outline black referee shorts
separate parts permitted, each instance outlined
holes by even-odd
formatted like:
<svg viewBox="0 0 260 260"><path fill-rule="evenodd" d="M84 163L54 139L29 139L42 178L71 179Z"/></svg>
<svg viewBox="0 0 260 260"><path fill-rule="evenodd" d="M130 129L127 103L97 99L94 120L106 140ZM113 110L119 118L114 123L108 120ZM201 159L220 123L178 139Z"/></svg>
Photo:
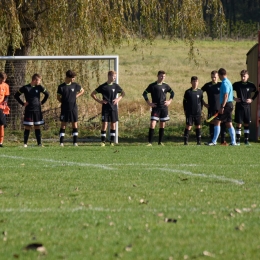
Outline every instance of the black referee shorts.
<svg viewBox="0 0 260 260"><path fill-rule="evenodd" d="M233 104L232 102L227 102L225 107L224 108L223 114L218 114L218 115L215 119L222 122L232 122L232 118Z"/></svg>

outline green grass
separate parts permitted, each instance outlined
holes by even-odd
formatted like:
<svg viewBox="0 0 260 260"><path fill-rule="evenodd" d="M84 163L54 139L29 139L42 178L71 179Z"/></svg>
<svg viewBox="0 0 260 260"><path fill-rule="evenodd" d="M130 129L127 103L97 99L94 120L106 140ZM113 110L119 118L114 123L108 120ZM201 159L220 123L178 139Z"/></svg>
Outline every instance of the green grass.
<svg viewBox="0 0 260 260"><path fill-rule="evenodd" d="M39 148L31 145L26 150L21 146L11 145L0 150L1 171L0 196L0 228L2 232L0 243L1 259L155 259L201 259L214 257L214 259L260 259L259 230L259 144L255 143L251 146L229 147L214 147L190 145L186 146L168 140L165 147L156 146L146 147L143 142L121 143L114 147L99 147L99 143L80 143L80 147L73 147L68 142L63 149L54 143L47 143L45 147ZM44 255L36 251L22 250L27 244L42 242L48 253ZM178 220L174 223L165 222L165 218Z"/></svg>

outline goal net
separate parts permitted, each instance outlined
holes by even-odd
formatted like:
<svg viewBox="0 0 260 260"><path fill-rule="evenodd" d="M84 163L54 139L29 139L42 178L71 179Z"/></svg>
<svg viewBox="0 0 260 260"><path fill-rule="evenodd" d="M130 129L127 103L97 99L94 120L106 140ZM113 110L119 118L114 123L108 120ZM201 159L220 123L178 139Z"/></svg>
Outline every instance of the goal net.
<svg viewBox="0 0 260 260"><path fill-rule="evenodd" d="M31 78L33 74L37 73L42 76L42 85L47 89L50 94L48 101L43 105L42 110L45 122L44 129L48 130L55 129L59 130L60 122L59 118L60 112L60 105L57 99L57 86L64 82L65 76L65 72L70 69L77 73L76 80L84 89L86 93L77 100L79 117L78 122L80 128L88 127L93 129L93 131L100 127L101 109L100 105L90 97L90 93L99 85L103 83L107 80L107 71L112 70L117 71L117 84L119 75L119 60L118 56L100 56L0 56L0 71L7 73L7 82L10 87L10 95L8 103L11 113L7 116L8 128L12 130L19 130L23 128L22 124L23 118L23 109L13 96L20 87L31 82ZM116 142L118 142L118 131L116 131Z"/></svg>

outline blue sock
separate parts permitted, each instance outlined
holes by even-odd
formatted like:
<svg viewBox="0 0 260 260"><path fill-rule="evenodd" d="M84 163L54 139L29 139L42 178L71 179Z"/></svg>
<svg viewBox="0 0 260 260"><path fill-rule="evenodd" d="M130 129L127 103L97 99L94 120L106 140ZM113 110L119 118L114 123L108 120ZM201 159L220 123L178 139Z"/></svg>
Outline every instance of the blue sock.
<svg viewBox="0 0 260 260"><path fill-rule="evenodd" d="M220 133L220 128L221 130L220 126L214 126L214 135L212 141L213 143L217 143L217 140Z"/></svg>
<svg viewBox="0 0 260 260"><path fill-rule="evenodd" d="M236 135L235 131L233 127L231 127L230 129L229 127L229 132L231 139L231 143L234 144L236 143Z"/></svg>

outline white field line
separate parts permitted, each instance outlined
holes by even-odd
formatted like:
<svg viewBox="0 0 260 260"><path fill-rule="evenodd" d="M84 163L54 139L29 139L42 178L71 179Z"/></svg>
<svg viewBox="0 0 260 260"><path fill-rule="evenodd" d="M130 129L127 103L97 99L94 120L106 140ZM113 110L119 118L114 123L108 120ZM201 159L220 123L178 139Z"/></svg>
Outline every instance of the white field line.
<svg viewBox="0 0 260 260"><path fill-rule="evenodd" d="M8 158L13 159L22 160L29 161L27 160L37 161L41 161L45 162L56 163L64 165L73 166L80 166L102 168L108 170L116 170L112 168L111 167L100 164L82 163L73 162L65 161L59 161L51 159L41 158L26 157L16 156L0 155L0 157Z"/></svg>
<svg viewBox="0 0 260 260"><path fill-rule="evenodd" d="M143 166L149 166L149 168L145 168L145 170L154 170L154 169L163 171L167 171L177 173L179 173L192 176L205 178L218 179L218 180L231 182L239 185L243 185L244 183L243 181L225 177L225 176L209 175L203 173L199 174L196 174L189 171L187 171L176 169L171 169L167 168L173 166L171 165L167 165L168 167L166 168L164 168L158 164L153 165L151 164L135 164L137 163L129 164L106 164L110 166L108 166L100 164L82 163L73 162L65 161L58 161L50 159L42 158L32 158L17 156L0 155L0 157L15 159L22 160L30 160L37 161L35 160L46 162L64 164L62 165L75 166L73 165L79 166L96 167L105 169L110 170L117 170L116 168L108 167L111 166L117 166L121 165L128 166L134 166L138 167ZM155 168L151 168L151 166L157 167ZM178 165L181 166L185 166L182 164ZM189 165L184 165L187 166ZM159 167L161 168L156 168Z"/></svg>
<svg viewBox="0 0 260 260"><path fill-rule="evenodd" d="M203 173L197 174L187 171L182 170L168 169L163 168L159 168L156 170L167 171L177 173L179 173L192 176L205 178L218 179L218 180L231 182L239 185L243 185L244 183L244 181L225 177L226 176L218 176L213 174L209 175Z"/></svg>

